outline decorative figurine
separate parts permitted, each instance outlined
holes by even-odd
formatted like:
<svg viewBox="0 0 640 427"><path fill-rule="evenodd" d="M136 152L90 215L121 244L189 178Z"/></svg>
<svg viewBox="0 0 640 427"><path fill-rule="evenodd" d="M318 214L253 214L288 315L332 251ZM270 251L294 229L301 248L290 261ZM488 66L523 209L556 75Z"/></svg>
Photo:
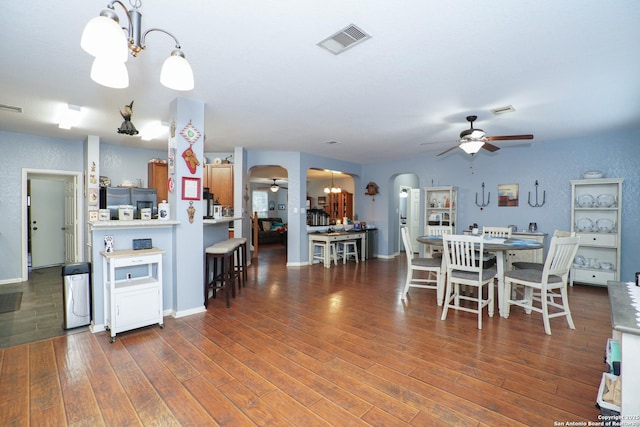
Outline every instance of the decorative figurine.
<svg viewBox="0 0 640 427"><path fill-rule="evenodd" d="M193 205L193 201L191 201L189 202L189 206L187 209L189 223L193 223L196 210L194 206Z"/></svg>
<svg viewBox="0 0 640 427"><path fill-rule="evenodd" d="M121 127L117 130L119 134L136 135L139 133L132 122L131 123L131 119L133 112L132 108L134 100L132 100L130 104L124 106L124 114L121 110L120 113L124 120L121 125Z"/></svg>

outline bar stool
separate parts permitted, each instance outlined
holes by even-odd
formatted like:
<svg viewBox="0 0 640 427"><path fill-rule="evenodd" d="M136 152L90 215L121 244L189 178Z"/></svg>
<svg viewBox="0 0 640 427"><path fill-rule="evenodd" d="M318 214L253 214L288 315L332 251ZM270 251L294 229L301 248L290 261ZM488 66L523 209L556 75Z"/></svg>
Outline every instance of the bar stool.
<svg viewBox="0 0 640 427"><path fill-rule="evenodd" d="M315 241L313 244L313 261L318 260L323 264L327 261L327 264L330 265L332 259L337 266L337 255L335 243ZM329 260L326 260L325 259L325 249L328 245L329 253ZM320 249L319 254L315 249Z"/></svg>
<svg viewBox="0 0 640 427"><path fill-rule="evenodd" d="M246 272L247 264L247 238L241 237L228 239L229 241L235 244L234 257L235 255L235 271L239 281L239 287L245 287L247 279L247 270Z"/></svg>
<svg viewBox="0 0 640 427"><path fill-rule="evenodd" d="M209 297L209 289L213 290L212 297L216 297L217 290L222 289L225 291L226 304L227 308L230 307L230 296L235 297L235 269L234 265L235 249L235 244L225 241L210 246L205 249L205 272L204 295L204 304L207 308Z"/></svg>
<svg viewBox="0 0 640 427"><path fill-rule="evenodd" d="M346 262L349 256L353 256L355 260L356 263L359 263L359 259L357 249L357 244L356 240L349 240L343 242L343 264L346 264Z"/></svg>

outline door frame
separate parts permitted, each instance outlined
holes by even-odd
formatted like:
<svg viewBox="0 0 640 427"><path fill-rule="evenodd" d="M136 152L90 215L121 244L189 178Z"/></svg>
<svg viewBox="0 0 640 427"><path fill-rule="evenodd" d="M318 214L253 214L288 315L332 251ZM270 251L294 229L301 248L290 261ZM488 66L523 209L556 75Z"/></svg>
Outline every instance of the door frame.
<svg viewBox="0 0 640 427"><path fill-rule="evenodd" d="M64 177L72 179L75 187L75 202L76 211L75 238L76 253L79 261L83 260L84 252L82 249L82 242L84 241L83 212L84 207L82 189L83 177L83 173L75 171L53 170L22 168L21 191L21 220L22 236L21 249L22 281L28 280L28 234L27 213L28 179L33 176L42 177L53 176Z"/></svg>

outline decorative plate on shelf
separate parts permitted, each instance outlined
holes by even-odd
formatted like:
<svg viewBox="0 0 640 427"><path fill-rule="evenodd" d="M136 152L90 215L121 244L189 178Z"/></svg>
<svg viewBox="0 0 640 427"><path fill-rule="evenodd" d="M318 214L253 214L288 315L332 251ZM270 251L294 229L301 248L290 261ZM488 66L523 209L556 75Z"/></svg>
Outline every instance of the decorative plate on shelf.
<svg viewBox="0 0 640 427"><path fill-rule="evenodd" d="M596 226L599 231L608 233L613 231L615 227L615 226L614 222L609 219L605 218L601 218L603 219L598 219L596 222Z"/></svg>
<svg viewBox="0 0 640 427"><path fill-rule="evenodd" d="M593 223L591 219L589 218L581 218L576 222L576 226L577 230L581 232L585 232L592 231L593 229Z"/></svg>
<svg viewBox="0 0 640 427"><path fill-rule="evenodd" d="M613 268L613 264L609 262L600 262L600 268L606 270L612 270Z"/></svg>
<svg viewBox="0 0 640 427"><path fill-rule="evenodd" d="M603 178L604 175L603 172L593 170L595 171L588 171L583 174L583 178L586 179L594 179Z"/></svg>
<svg viewBox="0 0 640 427"><path fill-rule="evenodd" d="M615 205L616 200L614 195L610 194L601 194L596 198L596 202L599 207L611 207Z"/></svg>
<svg viewBox="0 0 640 427"><path fill-rule="evenodd" d="M578 195L577 202L578 206L583 207L591 207L594 205L595 201L594 197L592 195L588 194L583 194L579 196Z"/></svg>

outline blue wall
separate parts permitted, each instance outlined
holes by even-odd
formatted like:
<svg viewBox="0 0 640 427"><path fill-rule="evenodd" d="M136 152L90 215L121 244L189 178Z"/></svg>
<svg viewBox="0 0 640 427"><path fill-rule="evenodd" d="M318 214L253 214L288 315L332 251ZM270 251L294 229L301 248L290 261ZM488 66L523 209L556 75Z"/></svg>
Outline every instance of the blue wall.
<svg viewBox="0 0 640 427"><path fill-rule="evenodd" d="M555 229L570 229L570 180L579 179L586 170L602 170L606 177L623 177L622 246L622 280L632 280L635 271L640 271L640 202L640 170L637 165L640 154L640 147L633 132L620 132L603 136L538 143L532 146L515 146L506 148L508 143L501 144L504 148L495 153L482 152L472 158L458 151L443 157L427 156L405 160L362 165L296 152L248 151L248 168L258 165L281 165L288 170L289 199L287 209L290 228L289 241L291 254L296 254L296 262L305 262L308 250L300 236L306 233L305 218L300 208L304 207L306 171L311 167L340 170L355 175L355 208L359 219L378 225L378 252L383 256L393 256L397 250L398 175L416 174L419 182L411 186L453 185L458 187L458 230L474 222L480 225L499 225L516 224L520 229L532 221L538 222L540 231L551 233ZM82 141L64 140L20 134L0 132L0 145L3 155L0 165L0 214L3 220L0 224L0 282L20 276L20 177L22 168L57 169L82 171ZM140 178L130 175L132 169L146 177L146 162L153 157L166 158L164 152L104 145L101 150L100 174L110 176L115 185L123 178ZM518 207L497 207L497 188L498 184L520 184L520 202ZM546 191L546 204L540 208L528 207L527 194L535 191L534 183L537 179L540 185L540 191ZM481 192L482 181L486 186L486 192L491 192L491 204L482 210L475 205L475 194ZM370 180L380 185L380 193L374 197L364 195L364 187Z"/></svg>
<svg viewBox="0 0 640 427"><path fill-rule="evenodd" d="M570 230L571 206L571 191L570 180L582 178L583 173L589 170L601 170L608 178L624 178L622 210L622 268L621 281L633 280L635 271L640 271L640 199L640 169L637 164L640 157L640 145L637 141L637 134L632 132L620 132L604 136L540 143L530 146L515 146L502 149L494 153L482 152L473 157L459 151L447 156L415 158L403 161L369 164L362 167L363 182L376 181L381 187L381 193L374 200L356 191L357 206L366 206L365 212L371 216L361 218L379 224L393 224L398 204L397 191L387 189L395 189L395 177L403 173L416 173L419 177L420 187L444 185L458 186L458 232L470 224L489 225L501 225L516 224L520 230L530 222L537 222L539 231L551 233L556 229ZM498 184L519 184L520 198L518 207L497 207L497 188ZM379 230L379 253L389 255L397 251L396 227L390 226ZM546 190L546 204L540 208L533 208L528 205L527 198L529 191L535 199L535 189L534 182L539 181L539 193ZM475 205L476 192L481 197L481 186L484 181L486 193L491 192L491 204L483 209ZM502 143L501 147L507 147L508 143Z"/></svg>

